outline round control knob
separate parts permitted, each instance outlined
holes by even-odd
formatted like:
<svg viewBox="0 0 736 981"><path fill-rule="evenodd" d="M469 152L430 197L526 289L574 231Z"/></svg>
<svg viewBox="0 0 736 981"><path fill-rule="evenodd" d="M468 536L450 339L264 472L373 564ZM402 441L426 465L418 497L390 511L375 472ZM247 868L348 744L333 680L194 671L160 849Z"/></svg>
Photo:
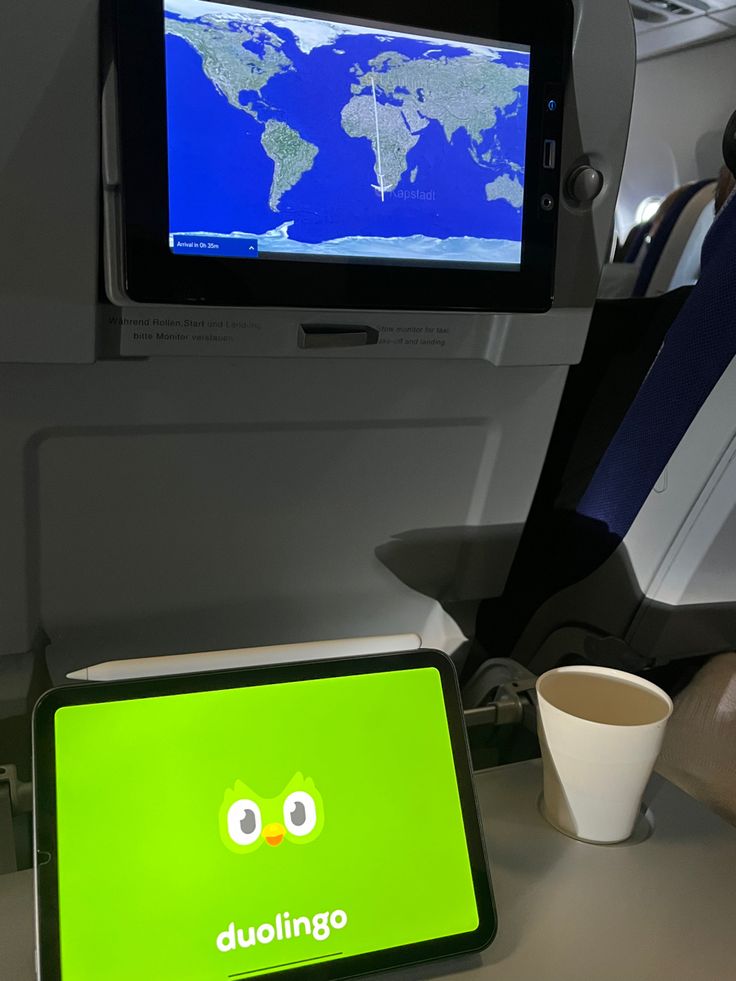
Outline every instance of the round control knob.
<svg viewBox="0 0 736 981"><path fill-rule="evenodd" d="M596 169L588 165L582 165L572 171L567 180L567 194L572 201L578 204L587 204L593 201L602 191L604 183L603 175Z"/></svg>

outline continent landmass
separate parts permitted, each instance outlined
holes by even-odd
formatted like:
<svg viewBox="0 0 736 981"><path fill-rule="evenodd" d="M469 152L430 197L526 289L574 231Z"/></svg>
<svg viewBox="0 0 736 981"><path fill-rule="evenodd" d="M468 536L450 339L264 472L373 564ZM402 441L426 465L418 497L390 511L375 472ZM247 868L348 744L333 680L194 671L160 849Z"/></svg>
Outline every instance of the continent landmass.
<svg viewBox="0 0 736 981"><path fill-rule="evenodd" d="M274 171L269 198L269 206L274 213L278 211L281 197L300 180L304 173L310 170L319 151L317 146L303 139L299 133L285 123L272 120L267 120L260 140L264 150L274 163Z"/></svg>
<svg viewBox="0 0 736 981"><path fill-rule="evenodd" d="M236 29L229 21L221 22L215 17L204 17L195 22L166 17L166 32L185 40L200 56L204 73L232 107L247 113L264 126L261 138L262 148L275 165L269 197L269 208L277 213L281 199L313 165L319 148L302 138L296 129L270 118L263 122L258 113L272 109L263 101L259 106L241 101L242 93L252 93L260 97L262 90L275 75L293 68L291 60L279 50L284 41L262 24L239 22ZM257 46L258 50L249 49L248 44Z"/></svg>
<svg viewBox="0 0 736 981"><path fill-rule="evenodd" d="M342 111L342 125L348 136L369 138L376 158L375 171L380 181L382 168L384 182L395 186L407 168L406 154L417 142L419 132L433 120L439 122L449 143L460 129L466 131L471 141L470 153L479 166L489 166L491 159L489 153L481 154L479 149L486 133L496 125L497 114L506 110L518 100L520 87L528 85L529 71L522 67L513 68L489 57L473 54L463 56L413 59L397 52L385 52L368 61L369 70L364 71L357 64L351 69L357 80L350 86L353 96ZM377 101L376 92L380 93L382 101ZM379 146L382 158L379 166Z"/></svg>
<svg viewBox="0 0 736 981"><path fill-rule="evenodd" d="M484 132L496 125L496 112L511 106L519 97L518 87L528 85L529 74L527 68L512 68L488 57L470 54L465 56L411 59L397 52L381 53L369 62L370 71L363 73L350 88L357 95L374 81L386 97L399 102L403 108L439 122L449 142L458 129L465 129L474 143L482 142Z"/></svg>
<svg viewBox="0 0 736 981"><path fill-rule="evenodd" d="M465 264L469 262L486 264L519 265L521 250L520 242L501 239L489 239L466 236L453 236L438 238L421 234L394 236L348 236L326 239L318 243L310 242L306 248L304 242L289 236L295 221L289 220L266 232L240 231L227 235L204 231L184 233L194 236L211 235L229 239L258 239L260 251L264 253L289 253L332 256L406 259L410 257L420 261L453 261Z"/></svg>
<svg viewBox="0 0 736 981"><path fill-rule="evenodd" d="M355 95L344 107L341 114L342 127L349 137L366 138L371 142L375 159L375 173L381 189L387 191L395 189L407 167L407 154L419 141L419 134L410 129L400 107L377 102L372 95ZM419 120L419 130L428 125L428 120Z"/></svg>
<svg viewBox="0 0 736 981"><path fill-rule="evenodd" d="M508 201L513 207L518 209L522 207L524 190L523 185L516 177L512 178L505 174L500 176L493 181L485 185L486 201L504 200Z"/></svg>
<svg viewBox="0 0 736 981"><path fill-rule="evenodd" d="M168 17L164 20L166 33L183 39L200 55L205 75L234 108L245 112L258 119L256 109L240 101L240 92L254 92L258 94L275 75L293 69L292 61L280 50L283 40L262 25L241 23L236 29L209 16L195 21L186 21ZM261 50L252 50L244 45L256 43Z"/></svg>

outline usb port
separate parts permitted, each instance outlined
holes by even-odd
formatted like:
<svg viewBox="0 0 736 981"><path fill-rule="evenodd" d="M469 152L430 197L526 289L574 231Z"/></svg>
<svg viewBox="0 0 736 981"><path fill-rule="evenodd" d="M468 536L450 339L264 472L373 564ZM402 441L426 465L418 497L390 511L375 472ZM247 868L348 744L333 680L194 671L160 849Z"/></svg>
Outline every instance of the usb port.
<svg viewBox="0 0 736 981"><path fill-rule="evenodd" d="M554 169L556 164L556 140L544 140L543 168L547 169Z"/></svg>

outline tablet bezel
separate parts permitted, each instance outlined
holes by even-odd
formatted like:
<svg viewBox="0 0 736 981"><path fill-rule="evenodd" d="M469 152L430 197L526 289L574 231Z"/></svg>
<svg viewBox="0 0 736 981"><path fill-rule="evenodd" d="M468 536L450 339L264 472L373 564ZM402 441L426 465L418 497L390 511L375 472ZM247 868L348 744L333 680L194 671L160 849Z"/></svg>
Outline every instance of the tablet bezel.
<svg viewBox="0 0 736 981"><path fill-rule="evenodd" d="M54 716L59 709L69 706L305 681L432 667L440 674L479 920L475 931L372 952L260 976L326 981L358 976L482 950L493 941L498 925L476 798L456 672L448 656L436 651L424 650L403 653L300 662L223 671L68 686L50 690L37 702L33 718L34 758L34 817L37 930L39 981L63 981L60 959L58 873L57 862Z"/></svg>
<svg viewBox="0 0 736 981"><path fill-rule="evenodd" d="M339 8L332 16L368 19L419 32L425 27L428 31L530 45L532 56L528 109L521 270L458 267L440 262L425 266L369 261L328 261L197 257L172 253L169 248L168 175L163 0L116 0L114 58L117 72L120 187L118 208L109 209L121 226L110 240L120 241L120 252L115 261L124 293L132 302L263 307L276 306L327 309L542 311L549 309L553 298L557 216L559 211L562 117L572 38L572 7L569 0L549 0L541 6L498 0L479 5L475 0L456 0L450 5L427 4L420 0L405 0L397 7L395 0L326 0L293 4L303 11L330 17L330 7ZM553 168L544 168L544 142L554 139L558 148ZM552 203L548 211L541 204L546 195Z"/></svg>

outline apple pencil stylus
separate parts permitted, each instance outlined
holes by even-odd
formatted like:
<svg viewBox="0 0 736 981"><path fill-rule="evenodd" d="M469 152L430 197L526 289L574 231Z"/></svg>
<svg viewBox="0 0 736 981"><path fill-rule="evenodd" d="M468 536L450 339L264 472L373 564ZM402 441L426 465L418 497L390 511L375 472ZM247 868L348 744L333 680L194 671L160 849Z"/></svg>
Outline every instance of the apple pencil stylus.
<svg viewBox="0 0 736 981"><path fill-rule="evenodd" d="M68 673L66 677L71 680L102 681L132 679L242 667L264 664L318 658L354 656L416 650L421 647L421 637L414 633L405 634L330 640L272 646L167 655L104 662Z"/></svg>

